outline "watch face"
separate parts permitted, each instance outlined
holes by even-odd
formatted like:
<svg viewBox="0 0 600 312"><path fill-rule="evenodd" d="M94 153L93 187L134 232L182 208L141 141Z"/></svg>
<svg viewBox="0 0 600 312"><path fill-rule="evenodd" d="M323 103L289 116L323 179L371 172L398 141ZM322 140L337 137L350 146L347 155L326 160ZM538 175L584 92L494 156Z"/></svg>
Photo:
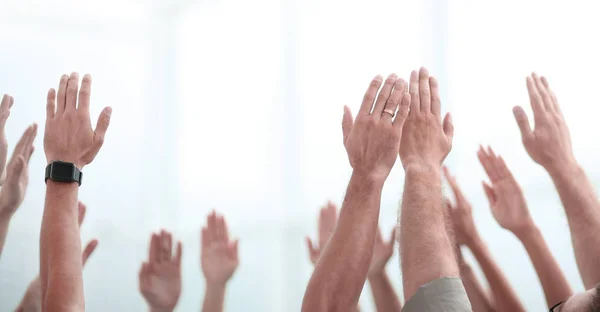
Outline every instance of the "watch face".
<svg viewBox="0 0 600 312"><path fill-rule="evenodd" d="M74 171L74 165L69 163L54 162L52 166L51 175L51 176L55 178L66 179L73 179Z"/></svg>

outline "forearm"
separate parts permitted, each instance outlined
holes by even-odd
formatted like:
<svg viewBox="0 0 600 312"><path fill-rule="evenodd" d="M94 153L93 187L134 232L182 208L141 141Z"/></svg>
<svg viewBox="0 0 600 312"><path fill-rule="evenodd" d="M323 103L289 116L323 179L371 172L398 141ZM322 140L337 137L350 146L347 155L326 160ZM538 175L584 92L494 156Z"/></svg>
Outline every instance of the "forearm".
<svg viewBox="0 0 600 312"><path fill-rule="evenodd" d="M351 177L336 229L317 264L309 282L303 301L302 311L349 311L355 308L367 276L368 269L371 261L374 241L376 235L383 181L375 181L370 178L354 173Z"/></svg>
<svg viewBox="0 0 600 312"><path fill-rule="evenodd" d="M1 257L6 238L9 226L10 220L12 216L10 215L4 215L0 214L0 255Z"/></svg>
<svg viewBox="0 0 600 312"><path fill-rule="evenodd" d="M475 275L471 267L468 264L464 263L460 265L460 275L468 297L471 303L473 311L478 312L490 312L495 311L490 301L490 299Z"/></svg>
<svg viewBox="0 0 600 312"><path fill-rule="evenodd" d="M597 235L597 229L600 228L600 204L590 181L581 167L578 164L574 163L569 165L565 165L556 170L548 170L556 187L564 207L568 220L576 258L580 273L586 288L591 288L600 281L600 248L600 236Z"/></svg>
<svg viewBox="0 0 600 312"><path fill-rule="evenodd" d="M548 307L552 307L556 304L569 298L573 293L564 275L555 259L551 253L540 231L536 226L532 226L529 230L522 233L516 234L523 244L533 264L544 291Z"/></svg>
<svg viewBox="0 0 600 312"><path fill-rule="evenodd" d="M452 276L458 277L459 273L451 240L447 233L442 208L441 178L439 168L408 167L406 171L405 184L401 210L401 235L400 244L404 290L404 297L407 302L422 285L439 278Z"/></svg>
<svg viewBox="0 0 600 312"><path fill-rule="evenodd" d="M206 286L206 290L203 305L202 312L222 312L224 309L225 285L221 285L207 284Z"/></svg>
<svg viewBox="0 0 600 312"><path fill-rule="evenodd" d="M498 266L494 261L485 243L478 237L468 245L482 269L491 289L493 296L495 307L500 311L508 311L513 312L525 310L508 281Z"/></svg>
<svg viewBox="0 0 600 312"><path fill-rule="evenodd" d="M78 187L77 183L62 183L49 180L47 185L45 206L40 237L41 242L40 247L40 270L42 281L42 296L44 311L84 311L81 247L78 222L77 201Z"/></svg>
<svg viewBox="0 0 600 312"><path fill-rule="evenodd" d="M371 289L377 312L400 312L402 307L399 299L389 279L387 274L384 272L375 274L371 274L368 278Z"/></svg>

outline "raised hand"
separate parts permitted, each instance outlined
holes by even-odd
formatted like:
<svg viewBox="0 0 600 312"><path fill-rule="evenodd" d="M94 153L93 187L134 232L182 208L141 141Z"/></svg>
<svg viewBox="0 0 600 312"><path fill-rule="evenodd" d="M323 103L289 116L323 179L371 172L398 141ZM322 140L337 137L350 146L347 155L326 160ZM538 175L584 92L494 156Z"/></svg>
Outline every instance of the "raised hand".
<svg viewBox="0 0 600 312"><path fill-rule="evenodd" d="M396 239L396 228L395 226L391 233L390 241L384 241L381 232L381 228L378 229L374 244L372 260L369 269L369 275L383 274L386 265L393 253Z"/></svg>
<svg viewBox="0 0 600 312"><path fill-rule="evenodd" d="M42 312L42 293L41 280L38 275L29 285L23 298L16 310L16 312ZM98 239L94 239L88 242L82 253L82 264L85 266L89 258L98 245ZM85 217L86 211L86 206L80 202L78 204L78 216L79 226L81 227Z"/></svg>
<svg viewBox="0 0 600 312"><path fill-rule="evenodd" d="M28 163L34 150L33 142L37 133L37 125L33 124L27 128L20 140L17 144L7 167L7 174L4 184L0 190L0 214L5 214L12 215L17 209L23 201L28 184L29 177L28 174ZM1 127L1 119L0 124Z"/></svg>
<svg viewBox="0 0 600 312"><path fill-rule="evenodd" d="M443 169L444 174L451 188L455 198L456 203L454 206L449 200L445 200L444 205L446 205L445 209L449 212L453 225L454 232L457 243L463 245L471 245L478 237L478 233L476 229L472 213L472 207L464 195L459 187L455 177L450 174L448 168L444 166Z"/></svg>
<svg viewBox="0 0 600 312"><path fill-rule="evenodd" d="M411 99L410 112L404 126L403 131L402 140L399 151L400 158L405 169L413 165L428 168L439 168L451 149L454 129L450 113L446 114L442 125L441 120L441 101L439 95L439 89L437 80L433 77L429 76L428 72L425 68L421 68L419 72L412 71L410 81L410 95Z"/></svg>
<svg viewBox="0 0 600 312"><path fill-rule="evenodd" d="M318 245L312 242L312 240L308 237L306 237L307 244L309 252L311 262L315 265L319 257L333 233L335 229L337 222L337 207L333 202L329 201L326 206L321 207L320 212L318 223Z"/></svg>
<svg viewBox="0 0 600 312"><path fill-rule="evenodd" d="M528 118L523 109L519 106L514 107L513 112L521 132L523 145L532 159L536 162L544 167L547 171L551 172L562 166L566 166L575 163L569 131L554 93L550 88L548 82L545 77L540 77L534 73L531 76L527 77L526 82L532 109L534 115L535 127L532 131Z"/></svg>
<svg viewBox="0 0 600 312"><path fill-rule="evenodd" d="M362 104L354 122L349 108L345 105L342 126L345 147L354 173L378 181L385 181L397 158L396 154L400 145L402 130L408 111L410 103L410 97L405 92L406 84L402 79L398 79L396 75L391 74L378 95L382 82L382 76L376 76L372 81L364 96Z"/></svg>
<svg viewBox="0 0 600 312"><path fill-rule="evenodd" d="M491 209L494 217L502 227L516 234L525 231L530 230L534 225L531 217L522 191L512 174L507 167L502 157L497 156L489 146L487 151L481 146L478 153L479 159L487 174L491 182L491 186L483 181L483 187L490 204Z"/></svg>
<svg viewBox="0 0 600 312"><path fill-rule="evenodd" d="M5 169L7 158L8 144L5 132L5 126L8 118L10 114L10 110L14 102L14 98L5 93L0 104L0 185L4 184L5 176Z"/></svg>
<svg viewBox="0 0 600 312"><path fill-rule="evenodd" d="M208 284L224 286L231 277L239 265L238 250L238 240L230 241L226 223L223 216L218 216L214 210L207 218L207 226L202 229L201 264L204 275Z"/></svg>
<svg viewBox="0 0 600 312"><path fill-rule="evenodd" d="M110 121L112 107L105 107L100 115L95 130L91 126L89 107L91 87L91 76L87 74L83 77L80 89L78 85L78 73L72 73L70 77L64 74L61 78L58 93L53 89L49 90L47 98L47 117L44 140L44 147L48 163L55 161L72 162L81 170L86 165L92 162L102 146Z"/></svg>
<svg viewBox="0 0 600 312"><path fill-rule="evenodd" d="M173 311L179 299L181 291L181 268L182 246L181 242L177 243L176 253L173 257L172 234L163 230L160 233L152 234L150 244L148 261L143 263L139 275L139 285L140 291L150 307L151 311Z"/></svg>

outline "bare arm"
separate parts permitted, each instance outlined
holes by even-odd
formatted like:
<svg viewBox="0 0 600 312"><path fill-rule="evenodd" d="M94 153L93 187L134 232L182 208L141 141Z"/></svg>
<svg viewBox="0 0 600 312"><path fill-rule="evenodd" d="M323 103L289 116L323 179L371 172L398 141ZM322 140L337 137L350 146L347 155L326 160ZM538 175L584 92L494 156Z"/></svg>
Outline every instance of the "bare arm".
<svg viewBox="0 0 600 312"><path fill-rule="evenodd" d="M472 214L472 207L460 189L454 177L444 168L445 174L455 196L456 204L451 210L451 214L458 243L463 244L470 248L482 269L490 287L493 296L495 307L500 311L525 311L525 310L508 281L494 260L486 245L477 232Z"/></svg>
<svg viewBox="0 0 600 312"><path fill-rule="evenodd" d="M451 241L446 231L442 203L441 178L441 164L451 149L453 127L449 113L441 124L441 106L437 81L428 75L427 69L421 68L420 72L412 72L410 82L411 109L405 125L400 150L400 157L406 172L400 222L401 234L400 245L404 291L404 297L407 302L416 293L420 286L443 277L459 277L459 272Z"/></svg>
<svg viewBox="0 0 600 312"><path fill-rule="evenodd" d="M459 259L460 275L462 280L470 302L474 311L479 312L490 312L495 311L490 300L490 299L482 286L479 282L471 266L462 260L461 262Z"/></svg>
<svg viewBox="0 0 600 312"><path fill-rule="evenodd" d="M573 293L564 275L550 251L541 233L531 218L523 193L521 189L501 157L497 156L491 148L486 151L481 147L478 154L480 160L491 181L491 186L484 182L484 189L490 203L491 209L495 218L502 227L514 233L524 245L533 264L542 285L549 308L570 297Z"/></svg>
<svg viewBox="0 0 600 312"><path fill-rule="evenodd" d="M78 187L77 183L71 183L57 182L49 180L47 185L45 206L40 236L41 256L41 264L42 296L44 311L85 311L83 292L81 247L78 222L77 201Z"/></svg>
<svg viewBox="0 0 600 312"><path fill-rule="evenodd" d="M344 108L342 127L345 147L353 170L341 210L338 224L330 241L322 253L310 280L303 300L302 311L349 311L355 309L366 278L371 260L379 213L382 187L397 158L403 124L408 111L410 100L407 94L404 94L405 83L395 75L390 75L377 96L382 83L382 77L378 76L373 79L365 95L355 123L348 108ZM393 118L400 104L397 116Z"/></svg>
<svg viewBox="0 0 600 312"><path fill-rule="evenodd" d="M596 196L592 185L583 170L577 163L573 154L569 131L561 111L556 97L550 88L547 80L543 77L538 77L535 73L527 79L527 86L535 121L535 129L531 130L527 116L521 107L515 107L513 111L521 132L523 144L528 153L534 161L543 166L549 173L557 189L564 207L568 220L576 258L580 274L587 289L591 288L600 281L600 238L597 234L600 224L600 204Z"/></svg>
<svg viewBox="0 0 600 312"><path fill-rule="evenodd" d="M48 312L59 311L85 311L85 306L83 294L81 249L79 233L77 200L79 185L75 182L59 182L49 179L47 183L45 204L40 237L40 274L42 285L43 310ZM91 85L91 76L84 75L80 91L78 73L72 73L70 77L64 74L61 78L58 93L53 88L48 91L46 110L47 115L44 139L44 149L48 163L59 161L70 163L81 170L95 158L101 147L109 124L112 111L110 107L104 108L98 120L96 130L92 129L89 112Z"/></svg>
<svg viewBox="0 0 600 312"><path fill-rule="evenodd" d="M368 278L371 287L373 298L375 302L376 308L378 312L400 312L402 307L399 298L392 285L386 272L382 272L378 274L370 274Z"/></svg>
<svg viewBox="0 0 600 312"><path fill-rule="evenodd" d="M203 303L202 312L220 312L224 311L225 289L225 285L221 285L207 284L206 287L206 291Z"/></svg>

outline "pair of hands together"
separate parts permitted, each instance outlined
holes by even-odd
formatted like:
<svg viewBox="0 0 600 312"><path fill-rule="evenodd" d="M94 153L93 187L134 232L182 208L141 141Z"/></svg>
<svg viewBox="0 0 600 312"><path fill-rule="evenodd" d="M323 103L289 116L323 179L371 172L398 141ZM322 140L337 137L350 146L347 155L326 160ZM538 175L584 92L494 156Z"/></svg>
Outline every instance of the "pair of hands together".
<svg viewBox="0 0 600 312"><path fill-rule="evenodd" d="M547 79L534 73L527 78L526 82L535 121L535 129L531 129L528 118L522 108L517 106L512 110L520 130L524 147L532 159L552 174L562 168L568 168L576 163L572 150L570 135L555 94L550 88ZM501 226L519 236L525 234L535 226L529 213L523 193L517 182L501 157L496 155L492 149L480 147L477 155L491 183L483 182L483 187L491 208L494 217ZM444 173L455 196L456 202L454 206L447 202L454 223L456 237L459 243L468 245L478 238L473 219L471 206L460 189L454 177L444 167Z"/></svg>
<svg viewBox="0 0 600 312"><path fill-rule="evenodd" d="M318 245L312 241L308 236L306 240L309 252L310 260L315 266L319 258L327 243L333 234L337 223L338 215L338 211L336 206L333 202L329 202L321 208L318 223ZM391 233L391 237L389 241L384 240L380 229L379 228L375 240L373 254L369 270L369 276L384 274L385 266L393 254L394 249L396 228L394 228Z"/></svg>
<svg viewBox="0 0 600 312"><path fill-rule="evenodd" d="M179 299L181 291L181 272L182 246L181 241L177 243L175 255L173 255L173 245L172 234L163 230L159 233L152 234L150 244L148 261L144 262L139 273L139 285L141 293L153 311L173 311ZM232 241L229 236L226 223L223 216L219 216L213 211L207 218L207 226L202 229L201 240L201 265L208 287L219 287L224 289L227 282L231 277L239 265L238 250L238 240Z"/></svg>
<svg viewBox="0 0 600 312"><path fill-rule="evenodd" d="M411 168L438 170L452 146L453 126L450 114L446 115L442 124L441 115L441 104L437 79L430 77L426 68L421 68L419 72L412 71L408 87L405 81L392 74L383 82L381 76L375 77L366 92L355 122L348 107L344 108L342 127L345 147L354 173L369 180L382 183L388 176L399 154L405 171ZM390 113L395 112L395 119Z"/></svg>

